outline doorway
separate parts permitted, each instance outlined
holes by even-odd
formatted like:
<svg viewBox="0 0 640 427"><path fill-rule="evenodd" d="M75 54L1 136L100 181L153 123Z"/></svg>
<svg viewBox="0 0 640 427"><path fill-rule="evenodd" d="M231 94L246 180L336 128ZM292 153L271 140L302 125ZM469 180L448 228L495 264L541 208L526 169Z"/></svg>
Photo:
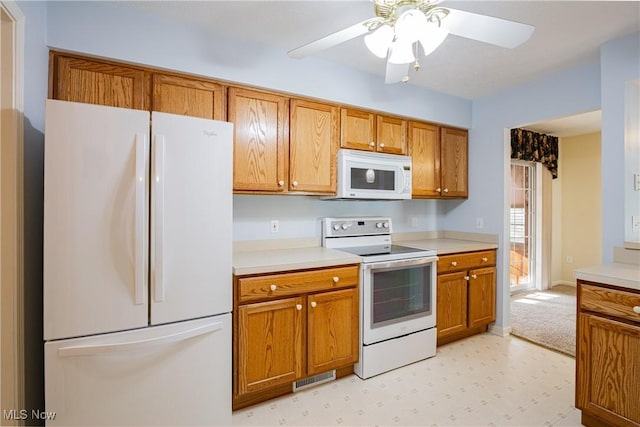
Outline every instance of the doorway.
<svg viewBox="0 0 640 427"><path fill-rule="evenodd" d="M536 268L535 245L537 240L536 235L537 230L536 225L536 168L534 163L522 161L511 160L510 222L510 289L512 293L534 288L536 284Z"/></svg>

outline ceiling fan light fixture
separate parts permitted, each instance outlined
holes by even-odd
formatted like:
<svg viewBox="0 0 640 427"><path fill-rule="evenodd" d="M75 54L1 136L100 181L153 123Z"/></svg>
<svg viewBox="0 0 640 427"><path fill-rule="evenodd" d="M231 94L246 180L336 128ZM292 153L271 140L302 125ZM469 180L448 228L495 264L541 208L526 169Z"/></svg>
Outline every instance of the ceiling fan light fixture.
<svg viewBox="0 0 640 427"><path fill-rule="evenodd" d="M364 38L365 44L371 53L380 58L386 58L390 46L391 46L394 36L394 31L392 27L386 24L381 26L374 31L368 34Z"/></svg>
<svg viewBox="0 0 640 427"><path fill-rule="evenodd" d="M392 43L390 49L390 53L388 58L388 62L395 64L407 64L415 61L415 57L413 53L413 42L408 42L401 40L397 40Z"/></svg>
<svg viewBox="0 0 640 427"><path fill-rule="evenodd" d="M445 39L449 33L447 30L434 24L429 23L422 28L421 33L418 39L422 47L425 56L431 54L434 50L440 46Z"/></svg>
<svg viewBox="0 0 640 427"><path fill-rule="evenodd" d="M406 41L414 42L418 40L423 28L429 23L424 13L417 9L408 9L400 15L395 24L395 33L397 38Z"/></svg>

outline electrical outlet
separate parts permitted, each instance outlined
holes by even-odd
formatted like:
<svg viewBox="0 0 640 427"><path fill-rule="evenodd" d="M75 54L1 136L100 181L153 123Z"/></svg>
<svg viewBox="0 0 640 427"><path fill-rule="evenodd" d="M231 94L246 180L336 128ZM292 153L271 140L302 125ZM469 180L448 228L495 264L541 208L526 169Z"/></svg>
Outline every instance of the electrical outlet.
<svg viewBox="0 0 640 427"><path fill-rule="evenodd" d="M279 221L277 220L272 220L271 223L271 232L274 233L278 233L279 231Z"/></svg>
<svg viewBox="0 0 640 427"><path fill-rule="evenodd" d="M640 215L633 215L632 218L632 230L633 232L637 232L640 231Z"/></svg>
<svg viewBox="0 0 640 427"><path fill-rule="evenodd" d="M477 217L476 220L476 227L477 229L481 229L484 228L484 221L483 217Z"/></svg>
<svg viewBox="0 0 640 427"><path fill-rule="evenodd" d="M411 227L418 227L418 218L416 217L411 217Z"/></svg>
<svg viewBox="0 0 640 427"><path fill-rule="evenodd" d="M572 264L573 262L573 257L571 256L567 256L566 259L566 263L568 264Z"/></svg>

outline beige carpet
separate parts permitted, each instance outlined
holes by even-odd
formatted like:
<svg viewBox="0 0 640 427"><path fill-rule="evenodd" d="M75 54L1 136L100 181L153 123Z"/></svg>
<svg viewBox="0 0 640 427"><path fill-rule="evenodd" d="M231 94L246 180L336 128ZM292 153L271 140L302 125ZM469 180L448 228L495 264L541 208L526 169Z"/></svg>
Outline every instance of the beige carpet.
<svg viewBox="0 0 640 427"><path fill-rule="evenodd" d="M512 334L538 344L575 357L576 333L576 288L568 285L557 285L546 291L528 291L511 295L511 318Z"/></svg>

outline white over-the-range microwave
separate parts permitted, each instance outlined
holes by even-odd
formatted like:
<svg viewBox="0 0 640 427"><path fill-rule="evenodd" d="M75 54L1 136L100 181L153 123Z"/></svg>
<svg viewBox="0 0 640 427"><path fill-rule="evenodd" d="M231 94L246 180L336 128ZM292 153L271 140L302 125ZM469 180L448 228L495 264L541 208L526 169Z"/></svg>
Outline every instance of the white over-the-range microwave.
<svg viewBox="0 0 640 427"><path fill-rule="evenodd" d="M338 153L338 188L335 196L325 197L329 199L358 199L381 200L398 200L411 199L411 157L393 154L375 153L363 151L340 149Z"/></svg>
<svg viewBox="0 0 640 427"><path fill-rule="evenodd" d="M342 149L338 150L337 186L337 194L327 198L344 199L358 199L391 200L411 199L412 188L411 157L407 156Z"/></svg>

